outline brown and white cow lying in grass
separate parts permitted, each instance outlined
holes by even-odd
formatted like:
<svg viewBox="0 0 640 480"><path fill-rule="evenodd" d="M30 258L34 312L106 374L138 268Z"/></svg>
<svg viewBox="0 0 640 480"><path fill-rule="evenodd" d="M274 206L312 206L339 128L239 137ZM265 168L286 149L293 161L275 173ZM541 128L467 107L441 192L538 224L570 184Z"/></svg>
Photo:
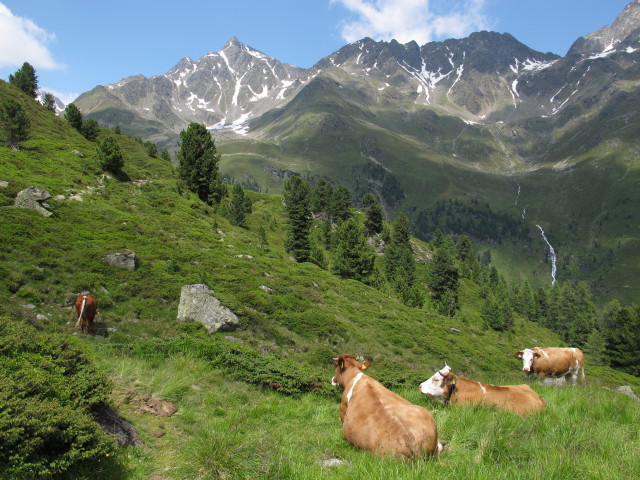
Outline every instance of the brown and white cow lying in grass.
<svg viewBox="0 0 640 480"><path fill-rule="evenodd" d="M525 349L516 353L516 357L523 359L523 371L530 375L536 374L539 380L543 381L548 377L559 380L562 384L567 378L575 385L580 373L582 382L585 382L584 367L584 357L583 352L577 348L535 347L531 349Z"/></svg>
<svg viewBox="0 0 640 480"><path fill-rule="evenodd" d="M545 401L527 385L515 385L497 386L470 380L453 374L450 366L447 365L419 386L421 393L449 402L463 404L484 405L507 409L521 415L543 411L546 405Z"/></svg>
<svg viewBox="0 0 640 480"><path fill-rule="evenodd" d="M415 405L387 389L377 381L363 373L369 366L371 361L361 362L352 355L344 355L333 359L335 363L335 375L332 380L332 385L344 388L340 408L340 416L343 423L343 435L346 440L357 447L371 451L381 455L391 455L409 457L419 457L425 455L431 455L437 458L442 447L437 441L437 432L436 425L429 411L423 407Z"/></svg>

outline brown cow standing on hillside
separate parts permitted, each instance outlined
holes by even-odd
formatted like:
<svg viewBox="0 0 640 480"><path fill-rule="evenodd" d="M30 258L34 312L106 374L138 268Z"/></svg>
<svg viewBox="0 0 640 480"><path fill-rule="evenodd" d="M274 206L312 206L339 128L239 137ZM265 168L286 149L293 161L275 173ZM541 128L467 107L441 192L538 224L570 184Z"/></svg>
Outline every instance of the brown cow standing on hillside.
<svg viewBox="0 0 640 480"><path fill-rule="evenodd" d="M97 303L95 297L90 294L82 294L76 299L74 307L78 318L75 327L80 327L82 333L92 333L94 320L96 314L100 313L97 308Z"/></svg>
<svg viewBox="0 0 640 480"><path fill-rule="evenodd" d="M437 458L442 447L437 441L437 431L435 423L429 411L422 407L413 404L385 388L379 382L364 374L371 361L361 362L352 355L344 355L334 359L336 371L331 384L344 388L340 408L340 416L343 423L343 435L348 442L360 448L372 451L381 455L386 454L409 457L418 457L424 455L431 455Z"/></svg>
<svg viewBox="0 0 640 480"><path fill-rule="evenodd" d="M446 364L442 369L420 385L419 389L423 394L432 396L452 403L493 406L510 410L521 415L543 411L546 405L545 401L526 384L516 385L497 386L474 381L455 375Z"/></svg>
<svg viewBox="0 0 640 480"><path fill-rule="evenodd" d="M523 371L530 375L536 374L540 381L544 381L546 377L557 378L563 383L568 376L574 385L577 381L578 377L580 373L582 382L585 382L584 367L584 357L583 352L577 348L535 347L531 349L526 349L516 352L516 357L523 359Z"/></svg>

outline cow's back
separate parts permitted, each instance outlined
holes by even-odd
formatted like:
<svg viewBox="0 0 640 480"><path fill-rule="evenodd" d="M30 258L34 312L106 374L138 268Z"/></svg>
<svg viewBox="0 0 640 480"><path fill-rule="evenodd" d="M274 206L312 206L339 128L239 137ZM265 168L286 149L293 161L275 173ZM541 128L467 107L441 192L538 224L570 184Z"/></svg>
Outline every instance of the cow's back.
<svg viewBox="0 0 640 480"><path fill-rule="evenodd" d="M499 386L473 381L462 377L458 377L458 387L455 394L451 397L451 401L455 403L479 405L484 404L511 410L522 415L533 412L545 410L546 402L541 397L526 384Z"/></svg>
<svg viewBox="0 0 640 480"><path fill-rule="evenodd" d="M546 406L545 400L541 397L528 385L524 384L512 385L500 387L505 389L505 393L503 397L503 402L505 407L510 409L519 414L524 415L535 412L540 412L544 410Z"/></svg>
<svg viewBox="0 0 640 480"><path fill-rule="evenodd" d="M368 376L358 387L347 407L343 425L343 433L346 440L358 447L373 451L379 454L401 455L411 457L432 454L437 456L438 450L436 425L429 411L423 407L415 405L390 391Z"/></svg>
<svg viewBox="0 0 640 480"><path fill-rule="evenodd" d="M535 373L542 373L549 376L561 376L566 374L572 370L576 370L582 368L584 363L584 357L583 353L580 349L576 348L546 347L537 347L532 350L539 353L540 357L533 360L533 369Z"/></svg>

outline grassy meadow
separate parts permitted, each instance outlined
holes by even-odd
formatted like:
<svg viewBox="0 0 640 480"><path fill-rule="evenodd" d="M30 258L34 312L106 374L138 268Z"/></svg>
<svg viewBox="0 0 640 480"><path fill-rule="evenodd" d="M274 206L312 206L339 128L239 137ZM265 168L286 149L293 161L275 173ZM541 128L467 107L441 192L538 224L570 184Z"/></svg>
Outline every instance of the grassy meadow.
<svg viewBox="0 0 640 480"><path fill-rule="evenodd" d="M204 479L416 479L512 479L634 478L640 474L639 403L611 389L624 384L640 389L640 379L586 361L587 386L560 388L532 385L549 404L545 413L524 418L492 409L444 406L421 395L416 387L447 362L458 374L489 383L521 383L520 363L513 354L527 345L562 345L557 334L519 317L512 332L487 330L480 316L481 287L465 279L461 285L461 308L455 318L442 317L428 304L418 309L404 306L390 290L373 288L352 280L343 280L316 265L292 261L283 249L286 224L281 196L247 192L254 204L245 229L231 225L225 216L225 206L209 207L181 188L171 163L148 156L141 144L124 135L116 136L126 160L120 175L106 174L99 169L94 144L13 88L0 81L0 98L10 96L22 102L32 122L32 133L17 152L0 145L0 179L9 185L0 188L0 326L24 324L38 334L28 361L41 362L37 385L47 398L48 382L56 383L57 403L74 396L64 388L66 369L51 363L36 347L48 336L57 339L63 352L77 348L110 387L107 400L139 433L145 446L120 448L80 463L52 478L135 480ZM331 358L348 352L374 360L369 374L411 401L432 411L441 437L449 446L438 461L379 458L350 446L342 437L339 410L340 392L329 385L334 370ZM206 283L218 299L237 314L243 327L234 332L209 334L200 326L175 320L182 285ZM80 335L73 327L72 300L85 289L97 296L100 312L95 336ZM12 207L16 193L31 185L49 190L51 217ZM179 411L169 418L141 413L141 401L150 394L174 403ZM103 262L104 255L126 249L135 251L139 264L135 270L110 268ZM0 372L16 373L20 347L0 354ZM1 410L5 384L0 380L0 433L11 417ZM341 459L341 466L324 466L324 460ZM261 244L259 229L266 231L267 245ZM428 244L414 240L421 250L428 251ZM420 265L417 273L424 278L426 266ZM30 335L20 340L29 346ZM101 136L114 134L102 128Z"/></svg>

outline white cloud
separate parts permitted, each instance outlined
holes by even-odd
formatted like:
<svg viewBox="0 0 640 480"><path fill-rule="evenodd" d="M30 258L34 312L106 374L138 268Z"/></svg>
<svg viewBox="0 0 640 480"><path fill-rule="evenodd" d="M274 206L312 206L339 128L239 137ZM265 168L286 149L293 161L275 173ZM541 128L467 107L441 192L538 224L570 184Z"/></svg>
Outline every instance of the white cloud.
<svg viewBox="0 0 640 480"><path fill-rule="evenodd" d="M352 42L368 36L376 40L388 40L395 39L403 44L413 40L421 45L433 40L451 38L461 38L473 32L489 28L491 22L484 12L487 0L330 0L330 3L341 5L355 14L357 19L343 23L341 33L344 40Z"/></svg>
<svg viewBox="0 0 640 480"><path fill-rule="evenodd" d="M55 39L55 35L47 32L28 19L16 16L4 5L0 2L0 68L7 67L21 66L26 61L36 68L47 69L63 69L62 65L55 61L46 44Z"/></svg>

